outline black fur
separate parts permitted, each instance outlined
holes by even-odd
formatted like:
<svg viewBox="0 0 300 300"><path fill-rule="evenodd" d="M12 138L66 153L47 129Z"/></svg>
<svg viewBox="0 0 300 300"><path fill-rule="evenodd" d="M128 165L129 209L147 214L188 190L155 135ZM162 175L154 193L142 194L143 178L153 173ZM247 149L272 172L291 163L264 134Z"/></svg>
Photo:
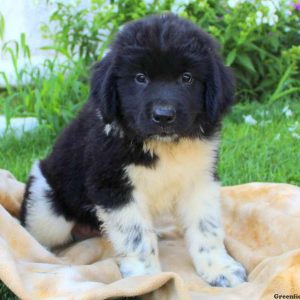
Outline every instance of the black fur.
<svg viewBox="0 0 300 300"><path fill-rule="evenodd" d="M34 176L30 176L28 179L26 186L25 192L24 195L24 199L28 199L30 196L31 195L30 188L32 184L35 179ZM27 211L26 205L26 201L23 201L21 206L20 219L22 225L25 226L25 222Z"/></svg>
<svg viewBox="0 0 300 300"><path fill-rule="evenodd" d="M133 187L126 176L124 168L130 164L141 165L154 168L159 157L143 151L143 142L148 139L169 136L174 138L210 139L218 132L222 116L230 105L233 98L233 81L230 71L223 64L217 52L217 44L212 38L190 22L170 14L150 17L127 24L117 36L105 58L94 66L91 84L90 98L75 120L66 128L57 141L50 155L40 163L41 170L52 190L50 197L56 213L65 216L67 220L72 220L98 228L98 222L94 211L96 203L105 209L112 209L130 202ZM169 126L161 126L153 122L151 115L152 109L155 104L164 105L172 105L176 110L176 121ZM137 73L145 73L147 80L147 84L136 82L135 77ZM191 83L183 83L182 74L186 72L192 73L193 79ZM106 135L104 127L111 123L111 131ZM24 203L22 216L26 214L26 207ZM25 194L25 203L28 198Z"/></svg>

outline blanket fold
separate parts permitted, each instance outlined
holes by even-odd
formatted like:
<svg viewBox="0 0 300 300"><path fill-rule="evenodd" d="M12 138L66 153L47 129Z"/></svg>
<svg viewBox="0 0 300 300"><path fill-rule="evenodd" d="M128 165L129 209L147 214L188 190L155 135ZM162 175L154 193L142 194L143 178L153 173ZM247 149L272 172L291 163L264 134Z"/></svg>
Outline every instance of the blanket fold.
<svg viewBox="0 0 300 300"><path fill-rule="evenodd" d="M276 295L298 295L300 300L300 188L292 185L271 183L252 183L222 188L222 207L226 236L225 244L229 252L246 267L249 275L249 281L234 288L219 288L211 287L198 276L195 271L181 235L171 217L168 216L156 221L156 228L159 233L159 250L163 273L152 276L144 276L122 279L110 243L99 237L92 238L69 245L54 252L50 252L38 243L19 223L18 219L21 201L24 191L24 184L16 180L13 175L4 170L0 170L0 278L20 299L106 299L130 296L140 296L144 299L170 300L183 299L275 299Z"/></svg>

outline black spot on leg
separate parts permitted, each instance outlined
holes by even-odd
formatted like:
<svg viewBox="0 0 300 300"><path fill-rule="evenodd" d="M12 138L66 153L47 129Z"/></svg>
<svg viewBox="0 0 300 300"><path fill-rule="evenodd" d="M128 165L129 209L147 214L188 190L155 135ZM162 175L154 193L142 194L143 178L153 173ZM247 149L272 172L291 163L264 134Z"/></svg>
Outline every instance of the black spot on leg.
<svg viewBox="0 0 300 300"><path fill-rule="evenodd" d="M200 247L199 250L200 253L204 253L209 252L209 249L205 247Z"/></svg>
<svg viewBox="0 0 300 300"><path fill-rule="evenodd" d="M229 287L231 286L229 280L223 275L218 276L215 280L214 280L208 283L212 286L219 287Z"/></svg>
<svg viewBox="0 0 300 300"><path fill-rule="evenodd" d="M132 251L135 251L141 243L142 241L143 236L142 229L139 225L135 224L127 230L124 230L124 233L127 233L126 244L127 245L131 247Z"/></svg>
<svg viewBox="0 0 300 300"><path fill-rule="evenodd" d="M219 227L214 220L208 219L201 219L199 223L199 228L202 233L206 235L211 234L209 235L217 236L217 235L216 231Z"/></svg>
<svg viewBox="0 0 300 300"><path fill-rule="evenodd" d="M207 230L205 223L203 220L200 220L199 224L199 228L202 233L206 232Z"/></svg>
<svg viewBox="0 0 300 300"><path fill-rule="evenodd" d="M214 246L208 247L202 246L199 248L199 253L210 253L208 252L213 251L217 248Z"/></svg>
<svg viewBox="0 0 300 300"><path fill-rule="evenodd" d="M134 250L138 247L141 242L142 238L142 233L140 232L138 232L133 240L133 246Z"/></svg>
<svg viewBox="0 0 300 300"><path fill-rule="evenodd" d="M247 275L245 270L243 269L239 270L238 270L234 272L234 275L239 278L242 280L240 281L247 281Z"/></svg>
<svg viewBox="0 0 300 300"><path fill-rule="evenodd" d="M212 228L217 229L219 227L214 220L206 220L207 224Z"/></svg>
<svg viewBox="0 0 300 300"><path fill-rule="evenodd" d="M129 230L121 224L120 223L116 223L117 230L121 233L123 234L127 234L127 233Z"/></svg>

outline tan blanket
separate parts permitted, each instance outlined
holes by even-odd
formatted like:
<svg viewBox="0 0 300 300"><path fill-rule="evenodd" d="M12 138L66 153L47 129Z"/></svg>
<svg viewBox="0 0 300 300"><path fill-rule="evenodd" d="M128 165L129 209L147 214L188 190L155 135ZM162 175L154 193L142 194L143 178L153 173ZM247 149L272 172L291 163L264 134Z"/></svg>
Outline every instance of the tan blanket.
<svg viewBox="0 0 300 300"><path fill-rule="evenodd" d="M254 183L222 188L222 203L226 234L226 245L229 252L246 266L249 273L249 281L235 288L211 288L196 274L181 237L177 231L170 218L166 218L158 225L161 237L159 243L160 257L164 272L158 275L121 279L120 273L114 259L114 255L108 242L100 238L92 238L72 245L53 254L44 248L20 226L17 219L24 186L9 173L2 170L0 174L0 221L0 278L20 299L106 299L124 296L143 295L143 299L246 299L276 299L277 295L300 295L300 188L288 184Z"/></svg>

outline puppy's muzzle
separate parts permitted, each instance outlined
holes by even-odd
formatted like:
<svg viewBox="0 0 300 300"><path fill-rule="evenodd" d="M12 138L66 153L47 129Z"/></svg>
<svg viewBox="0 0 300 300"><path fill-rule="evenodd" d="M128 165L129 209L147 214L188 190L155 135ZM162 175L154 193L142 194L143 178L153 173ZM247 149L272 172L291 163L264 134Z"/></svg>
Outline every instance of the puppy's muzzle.
<svg viewBox="0 0 300 300"><path fill-rule="evenodd" d="M175 122L176 116L176 111L174 107L170 105L156 105L153 107L152 114L152 121L157 124L162 126L166 126L170 125Z"/></svg>

